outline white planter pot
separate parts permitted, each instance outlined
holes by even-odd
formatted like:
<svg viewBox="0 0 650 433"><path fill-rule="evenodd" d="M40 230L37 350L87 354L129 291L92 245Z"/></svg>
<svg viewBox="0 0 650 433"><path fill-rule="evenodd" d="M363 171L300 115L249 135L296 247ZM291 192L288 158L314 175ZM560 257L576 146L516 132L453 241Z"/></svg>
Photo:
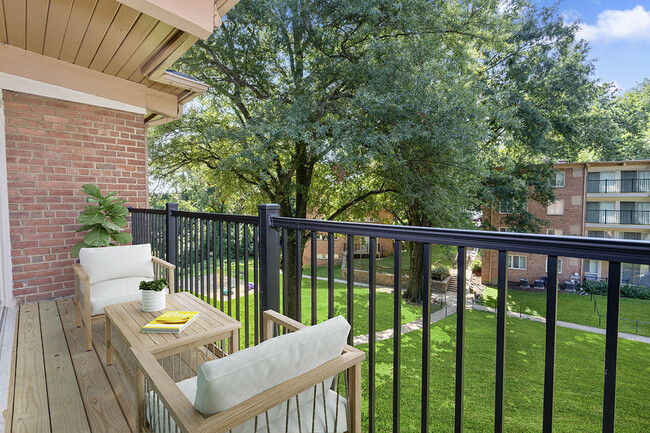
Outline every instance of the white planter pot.
<svg viewBox="0 0 650 433"><path fill-rule="evenodd" d="M142 312L152 312L159 311L166 308L166 291L141 290L142 296Z"/></svg>

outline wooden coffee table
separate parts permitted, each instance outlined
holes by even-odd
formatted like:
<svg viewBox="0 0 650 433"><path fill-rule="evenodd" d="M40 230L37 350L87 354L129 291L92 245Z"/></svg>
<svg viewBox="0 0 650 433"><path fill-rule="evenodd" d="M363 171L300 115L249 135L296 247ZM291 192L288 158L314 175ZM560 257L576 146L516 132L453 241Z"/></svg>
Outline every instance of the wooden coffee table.
<svg viewBox="0 0 650 433"><path fill-rule="evenodd" d="M106 365L112 365L114 353L120 362L126 374L135 390L136 368L135 360L129 347L136 345L144 345L160 351L169 348L170 352L176 352L182 346L193 347L204 344L211 345L217 350L216 342L228 339L228 353L233 353L239 349L239 330L241 326L239 322L217 309L186 292L167 295L166 300L166 309L160 311L148 313L142 311L140 300L112 305L105 307L106 329ZM200 311L199 315L189 326L179 333L144 333L140 332L141 327L166 311L171 310L182 311Z"/></svg>

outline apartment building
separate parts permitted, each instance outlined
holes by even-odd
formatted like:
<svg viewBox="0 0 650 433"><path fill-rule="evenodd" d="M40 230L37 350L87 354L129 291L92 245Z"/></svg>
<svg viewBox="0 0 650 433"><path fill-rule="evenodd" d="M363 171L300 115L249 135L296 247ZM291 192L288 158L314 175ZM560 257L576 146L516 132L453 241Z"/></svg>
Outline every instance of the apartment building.
<svg viewBox="0 0 650 433"><path fill-rule="evenodd" d="M528 209L540 218L548 221L548 225L541 232L549 235L582 236L650 241L650 160L632 161L571 163L558 163L553 167L557 170L554 184L556 201L547 207L533 201L528 202ZM581 279L602 279L608 276L608 262L559 257L559 285L577 276ZM516 282L523 278L528 279L531 283L546 276L546 256L511 253L508 257L508 280ZM647 265L622 264L622 282L650 285L650 272ZM485 283L496 283L497 269L497 251L484 251L482 278ZM512 231L501 222L505 213L498 210L490 210L483 215L500 231Z"/></svg>

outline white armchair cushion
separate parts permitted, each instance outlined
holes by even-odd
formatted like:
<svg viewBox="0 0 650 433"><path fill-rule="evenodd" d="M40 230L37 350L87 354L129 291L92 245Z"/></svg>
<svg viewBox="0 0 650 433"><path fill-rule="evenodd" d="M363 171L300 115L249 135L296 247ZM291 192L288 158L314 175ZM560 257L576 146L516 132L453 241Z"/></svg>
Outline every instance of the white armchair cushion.
<svg viewBox="0 0 650 433"><path fill-rule="evenodd" d="M199 367L197 374L197 390L194 404L196 409L205 416L209 416L229 408L255 395L315 368L333 359L341 354L350 330L350 324L341 316L337 316L323 323L273 338L262 343L217 360L206 362ZM313 388L300 394L299 399L301 403L313 400ZM271 423L286 413L282 409L269 414ZM316 389L320 395L321 386ZM325 389L330 386L326 382Z"/></svg>
<svg viewBox="0 0 650 433"><path fill-rule="evenodd" d="M257 430L255 430L255 418L248 421L232 429L229 433L246 433L253 432L257 433L278 432L312 432L312 421L315 433L322 433L330 431L345 432L347 428L347 400L341 396L337 396L335 391L327 389L324 400L322 392L317 398L315 407L313 403L313 387L305 392L311 394L312 398L305 400L299 397L300 410L297 409L295 397L290 400L288 417L285 402L271 409L269 413L281 413L272 422L271 419L267 430L266 417L264 413L257 417ZM166 412L161 402L156 410L152 392L145 404L146 417L152 426L152 431L158 431L166 433L176 432L174 421L167 421ZM197 376L176 383L180 390L190 402L194 404L197 388Z"/></svg>
<svg viewBox="0 0 650 433"><path fill-rule="evenodd" d="M100 282L131 277L140 277L154 279L154 274L150 243L141 245L117 246L94 248L84 248L80 250L79 256L81 265L90 278L90 284L92 285Z"/></svg>
<svg viewBox="0 0 650 433"><path fill-rule="evenodd" d="M139 285L141 281L151 281L151 278L141 277L129 277L104 281L90 285L90 295L91 315L104 314L104 308L109 305L132 301L141 299L141 293L139 289ZM165 288L164 291L167 295L169 292L168 288Z"/></svg>

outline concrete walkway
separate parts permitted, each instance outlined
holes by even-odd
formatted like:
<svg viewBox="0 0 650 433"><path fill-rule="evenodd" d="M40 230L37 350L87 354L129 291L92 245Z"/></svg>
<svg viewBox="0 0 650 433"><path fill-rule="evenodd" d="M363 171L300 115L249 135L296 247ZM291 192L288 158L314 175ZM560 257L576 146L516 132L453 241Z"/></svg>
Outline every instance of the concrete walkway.
<svg viewBox="0 0 650 433"><path fill-rule="evenodd" d="M430 319L430 323L434 323L456 313L457 307L455 297L448 297L449 302L447 306L431 314ZM588 326L562 321L557 321L557 326L598 334L605 335L606 333L605 329ZM423 328L423 319L419 319L401 326L401 335L411 332L419 330ZM650 344L650 337L627 333L619 332L619 338ZM507 314L512 317L535 321L541 323L546 323L546 318L518 313L510 311ZM496 309L480 305L473 302L468 302L465 309L472 309L496 314ZM394 334L394 329L388 329L376 333L376 342L393 338ZM354 344L367 344L370 338L368 334L354 337Z"/></svg>
<svg viewBox="0 0 650 433"><path fill-rule="evenodd" d="M598 334L605 335L606 333L605 329L572 323L571 322L557 321L557 326ZM650 337L641 336L641 335L619 332L619 338L650 344ZM509 311L508 314L509 316L538 322L542 323L546 323L546 318L535 316ZM496 313L496 309L477 304L473 306L475 310Z"/></svg>

